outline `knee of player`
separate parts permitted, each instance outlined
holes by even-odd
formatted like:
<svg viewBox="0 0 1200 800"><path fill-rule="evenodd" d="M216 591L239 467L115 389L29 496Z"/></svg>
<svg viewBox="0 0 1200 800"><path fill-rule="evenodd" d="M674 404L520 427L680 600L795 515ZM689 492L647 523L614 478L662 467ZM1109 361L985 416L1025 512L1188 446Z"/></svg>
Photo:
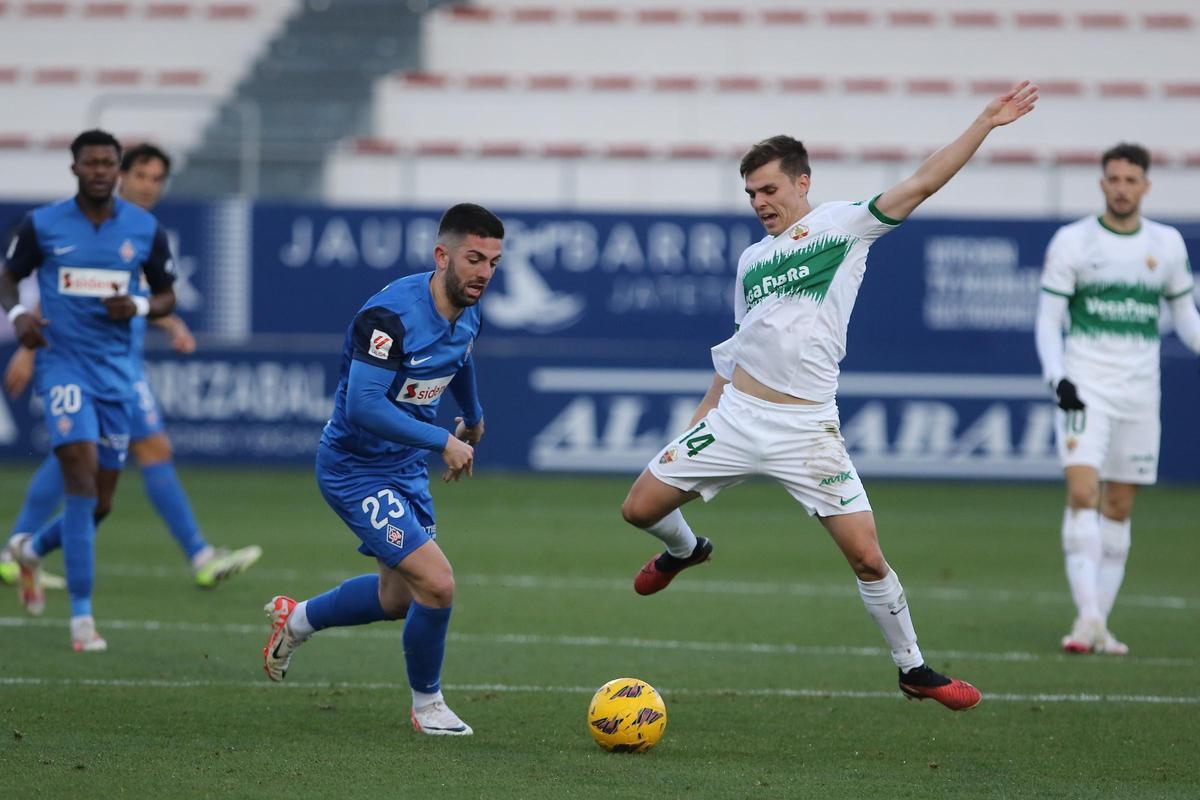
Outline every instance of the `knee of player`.
<svg viewBox="0 0 1200 800"><path fill-rule="evenodd" d="M427 582L422 593L422 604L432 607L441 608L452 606L455 588L455 583L452 571L447 571L434 577Z"/></svg>
<svg viewBox="0 0 1200 800"><path fill-rule="evenodd" d="M639 500L631 490L621 506L621 513L624 520L635 527L646 528L658 521L658 518L653 518L647 505Z"/></svg>
<svg viewBox="0 0 1200 800"><path fill-rule="evenodd" d="M1099 496L1098 487L1087 485L1071 485L1068 489L1068 497L1067 499L1069 507L1073 509L1092 509L1097 507Z"/></svg>
<svg viewBox="0 0 1200 800"><path fill-rule="evenodd" d="M858 578L864 582L873 582L881 580L886 577L890 570L882 554L877 551L873 553L856 554L848 559L851 567Z"/></svg>

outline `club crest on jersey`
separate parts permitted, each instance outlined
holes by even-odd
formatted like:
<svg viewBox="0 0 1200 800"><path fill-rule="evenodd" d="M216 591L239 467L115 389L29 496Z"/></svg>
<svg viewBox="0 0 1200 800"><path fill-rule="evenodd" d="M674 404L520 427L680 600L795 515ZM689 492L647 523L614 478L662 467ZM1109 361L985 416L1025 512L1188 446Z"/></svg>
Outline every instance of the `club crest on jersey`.
<svg viewBox="0 0 1200 800"><path fill-rule="evenodd" d="M403 548L404 536L403 531L397 527L389 524L387 527L387 539L388 543L398 548Z"/></svg>
<svg viewBox="0 0 1200 800"><path fill-rule="evenodd" d="M1158 263L1153 255L1148 255L1145 262L1148 269L1152 271L1157 267Z"/></svg>
<svg viewBox="0 0 1200 800"><path fill-rule="evenodd" d="M378 359L385 360L389 357L390 351L394 341L391 336L377 329L373 329L370 339L369 355Z"/></svg>
<svg viewBox="0 0 1200 800"><path fill-rule="evenodd" d="M799 240L805 238L809 233L809 227L798 223L789 230L789 235L792 240Z"/></svg>
<svg viewBox="0 0 1200 800"><path fill-rule="evenodd" d="M129 263L133 260L136 255L136 249L131 240L126 239L119 248L118 252L124 262Z"/></svg>
<svg viewBox="0 0 1200 800"><path fill-rule="evenodd" d="M70 433L73 426L72 420L69 417L63 416L57 420L56 425L60 434L64 436Z"/></svg>
<svg viewBox="0 0 1200 800"><path fill-rule="evenodd" d="M674 462L677 457L677 447L674 444L665 450L661 456L658 463L663 464L668 464Z"/></svg>

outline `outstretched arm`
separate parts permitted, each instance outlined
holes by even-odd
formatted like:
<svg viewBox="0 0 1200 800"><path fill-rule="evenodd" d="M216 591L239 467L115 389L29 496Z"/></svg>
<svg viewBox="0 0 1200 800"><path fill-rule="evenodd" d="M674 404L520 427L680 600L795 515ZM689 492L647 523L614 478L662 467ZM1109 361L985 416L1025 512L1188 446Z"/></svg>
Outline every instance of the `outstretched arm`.
<svg viewBox="0 0 1200 800"><path fill-rule="evenodd" d="M912 176L883 193L875 202L875 207L884 215L895 220L903 220L918 206L941 188L963 167L994 128L1009 124L1033 110L1039 89L1028 81L1022 81L1007 93L993 99L975 121L956 139L930 156Z"/></svg>

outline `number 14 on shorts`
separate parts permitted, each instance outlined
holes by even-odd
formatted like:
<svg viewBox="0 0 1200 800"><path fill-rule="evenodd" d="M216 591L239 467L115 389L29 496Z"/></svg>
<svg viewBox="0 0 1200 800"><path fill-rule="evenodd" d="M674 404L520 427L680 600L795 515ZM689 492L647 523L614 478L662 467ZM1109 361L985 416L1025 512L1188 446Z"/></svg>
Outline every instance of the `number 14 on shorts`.
<svg viewBox="0 0 1200 800"><path fill-rule="evenodd" d="M678 443L687 446L687 457L693 457L705 448L712 444L715 440L714 435L708 432L703 432L707 427L706 421L701 421L698 425L686 433L676 441Z"/></svg>

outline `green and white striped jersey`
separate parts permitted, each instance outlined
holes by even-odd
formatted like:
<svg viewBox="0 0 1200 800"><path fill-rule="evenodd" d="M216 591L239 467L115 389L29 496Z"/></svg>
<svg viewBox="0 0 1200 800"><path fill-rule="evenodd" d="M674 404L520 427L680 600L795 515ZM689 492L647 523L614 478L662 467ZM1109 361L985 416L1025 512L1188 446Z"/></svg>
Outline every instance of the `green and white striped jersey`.
<svg viewBox="0 0 1200 800"><path fill-rule="evenodd" d="M1064 359L1065 375L1079 387L1083 401L1116 418L1157 413L1160 397L1159 364L1159 319L1161 300L1177 298L1194 290L1185 244L1177 229L1143 218L1137 231L1125 234L1110 230L1099 217L1090 216L1058 229L1048 246L1041 284L1042 290L1068 298L1068 318Z"/></svg>
<svg viewBox="0 0 1200 800"><path fill-rule="evenodd" d="M835 398L840 360L845 356L847 325L865 270L869 245L900 223L882 214L875 205L877 197L868 202L829 202L818 206L777 236L768 236L745 250L740 258L734 290L734 320L738 328L732 337L711 349L716 373L730 380L735 366L740 366L760 382L780 392L821 403Z"/></svg>

